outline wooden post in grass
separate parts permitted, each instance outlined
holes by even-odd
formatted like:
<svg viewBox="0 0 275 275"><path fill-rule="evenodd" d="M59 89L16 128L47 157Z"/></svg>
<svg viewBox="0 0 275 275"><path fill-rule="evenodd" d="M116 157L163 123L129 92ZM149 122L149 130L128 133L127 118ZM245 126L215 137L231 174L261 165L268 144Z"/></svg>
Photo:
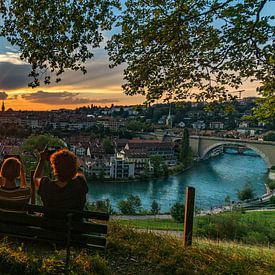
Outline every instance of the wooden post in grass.
<svg viewBox="0 0 275 275"><path fill-rule="evenodd" d="M30 178L31 182L31 204L35 204L34 205L36 204L36 200L35 198L36 194L35 185L33 178L35 170L34 172L32 169L31 174L31 180Z"/></svg>
<svg viewBox="0 0 275 275"><path fill-rule="evenodd" d="M186 186L186 198L185 207L184 226L184 246L191 246L192 244L193 223L194 209L194 208L195 188Z"/></svg>

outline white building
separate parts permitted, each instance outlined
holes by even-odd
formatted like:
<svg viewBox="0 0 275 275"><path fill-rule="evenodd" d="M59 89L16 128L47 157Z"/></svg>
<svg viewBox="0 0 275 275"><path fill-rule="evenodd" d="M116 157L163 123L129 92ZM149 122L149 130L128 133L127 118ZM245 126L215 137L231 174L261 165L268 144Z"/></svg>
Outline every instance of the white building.
<svg viewBox="0 0 275 275"><path fill-rule="evenodd" d="M126 159L124 154L118 153L113 157L111 157L110 164L110 177L113 178L133 178L135 175L135 164Z"/></svg>
<svg viewBox="0 0 275 275"><path fill-rule="evenodd" d="M192 127L195 129L205 129L206 127L206 125L204 121L197 121L193 123L192 122Z"/></svg>

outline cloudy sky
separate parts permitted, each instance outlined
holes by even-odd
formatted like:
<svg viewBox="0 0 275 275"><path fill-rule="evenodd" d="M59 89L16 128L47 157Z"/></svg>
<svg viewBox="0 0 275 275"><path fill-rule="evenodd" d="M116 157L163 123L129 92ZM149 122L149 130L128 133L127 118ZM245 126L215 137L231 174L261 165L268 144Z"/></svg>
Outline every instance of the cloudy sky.
<svg viewBox="0 0 275 275"><path fill-rule="evenodd" d="M107 55L103 49L95 50L95 57L90 61L85 64L88 72L84 76L82 73L69 71L61 76L62 80L59 84L54 83L50 85L42 85L38 88L33 89L28 87L28 83L32 79L27 76L31 69L29 65L23 62L19 59L19 55L16 49L11 46L5 38L0 38L0 100L5 100L6 109L10 107L16 110L43 110L63 108L74 108L85 105L94 104L103 106L112 104L113 103L118 105L143 103L144 98L140 96L131 97L124 94L121 87L123 80L123 67L109 69L108 64L109 64Z"/></svg>
<svg viewBox="0 0 275 275"><path fill-rule="evenodd" d="M5 38L0 38L0 100L5 100L5 104L7 108L12 108L16 110L48 110L62 108L74 108L85 105L94 104L103 106L112 104L113 103L118 105L135 104L143 103L144 99L142 96L134 96L132 97L124 95L121 86L123 83L123 66L118 67L113 69L109 69L108 64L109 64L107 54L103 49L95 50L95 57L90 61L85 64L87 69L87 74L84 75L79 72L67 72L61 76L62 80L61 82L45 86L42 85L38 88L33 89L28 87L30 66L19 59L19 52L7 42ZM245 91L244 96L256 96L256 83L247 82L243 88Z"/></svg>

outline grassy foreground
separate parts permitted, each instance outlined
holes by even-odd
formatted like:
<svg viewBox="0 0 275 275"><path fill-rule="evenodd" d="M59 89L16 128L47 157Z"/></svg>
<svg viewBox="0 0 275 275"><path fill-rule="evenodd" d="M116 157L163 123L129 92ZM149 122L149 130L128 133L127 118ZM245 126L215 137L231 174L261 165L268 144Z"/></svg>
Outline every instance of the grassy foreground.
<svg viewBox="0 0 275 275"><path fill-rule="evenodd" d="M194 222L194 235L198 237L240 242L248 244L266 245L275 245L275 211L257 211L253 212L229 212L220 214L195 217ZM147 220L131 220L119 221L123 224L133 226L137 228L157 230L164 230L183 231L183 223L178 223L174 220L158 219L149 219Z"/></svg>
<svg viewBox="0 0 275 275"><path fill-rule="evenodd" d="M130 227L122 225L116 222L110 222L109 226L108 241L106 254L99 255L85 250L74 250L70 270L70 274L176 274L275 274L275 250L257 247L250 248L226 243L220 243L218 244L201 241L186 249L182 246L182 241L168 236L162 236L151 233L143 232L138 232L134 229ZM0 247L0 274L60 274L64 273L64 263L65 251L26 242L25 245L4 241Z"/></svg>

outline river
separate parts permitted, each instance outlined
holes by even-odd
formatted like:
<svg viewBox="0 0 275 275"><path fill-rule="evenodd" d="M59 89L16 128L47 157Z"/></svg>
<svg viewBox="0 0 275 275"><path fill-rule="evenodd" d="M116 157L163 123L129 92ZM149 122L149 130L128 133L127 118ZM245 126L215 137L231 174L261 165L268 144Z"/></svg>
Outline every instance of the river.
<svg viewBox="0 0 275 275"><path fill-rule="evenodd" d="M224 154L213 159L196 163L193 168L180 174L161 179L157 179L149 181L136 181L124 183L109 183L89 182L89 186L88 201L93 202L97 200L102 200L109 199L114 209L119 201L126 198L131 194L140 196L143 209L150 210L152 201L156 200L160 207L162 213L167 212L175 202L184 202L186 185L192 186L196 188L196 207L203 209L208 209L212 207L218 206L224 203L224 196L229 195L232 200L237 200L237 191L242 189L246 183L251 183L255 194L259 196L265 193L265 188L264 184L268 169L263 159L258 156L252 155Z"/></svg>

